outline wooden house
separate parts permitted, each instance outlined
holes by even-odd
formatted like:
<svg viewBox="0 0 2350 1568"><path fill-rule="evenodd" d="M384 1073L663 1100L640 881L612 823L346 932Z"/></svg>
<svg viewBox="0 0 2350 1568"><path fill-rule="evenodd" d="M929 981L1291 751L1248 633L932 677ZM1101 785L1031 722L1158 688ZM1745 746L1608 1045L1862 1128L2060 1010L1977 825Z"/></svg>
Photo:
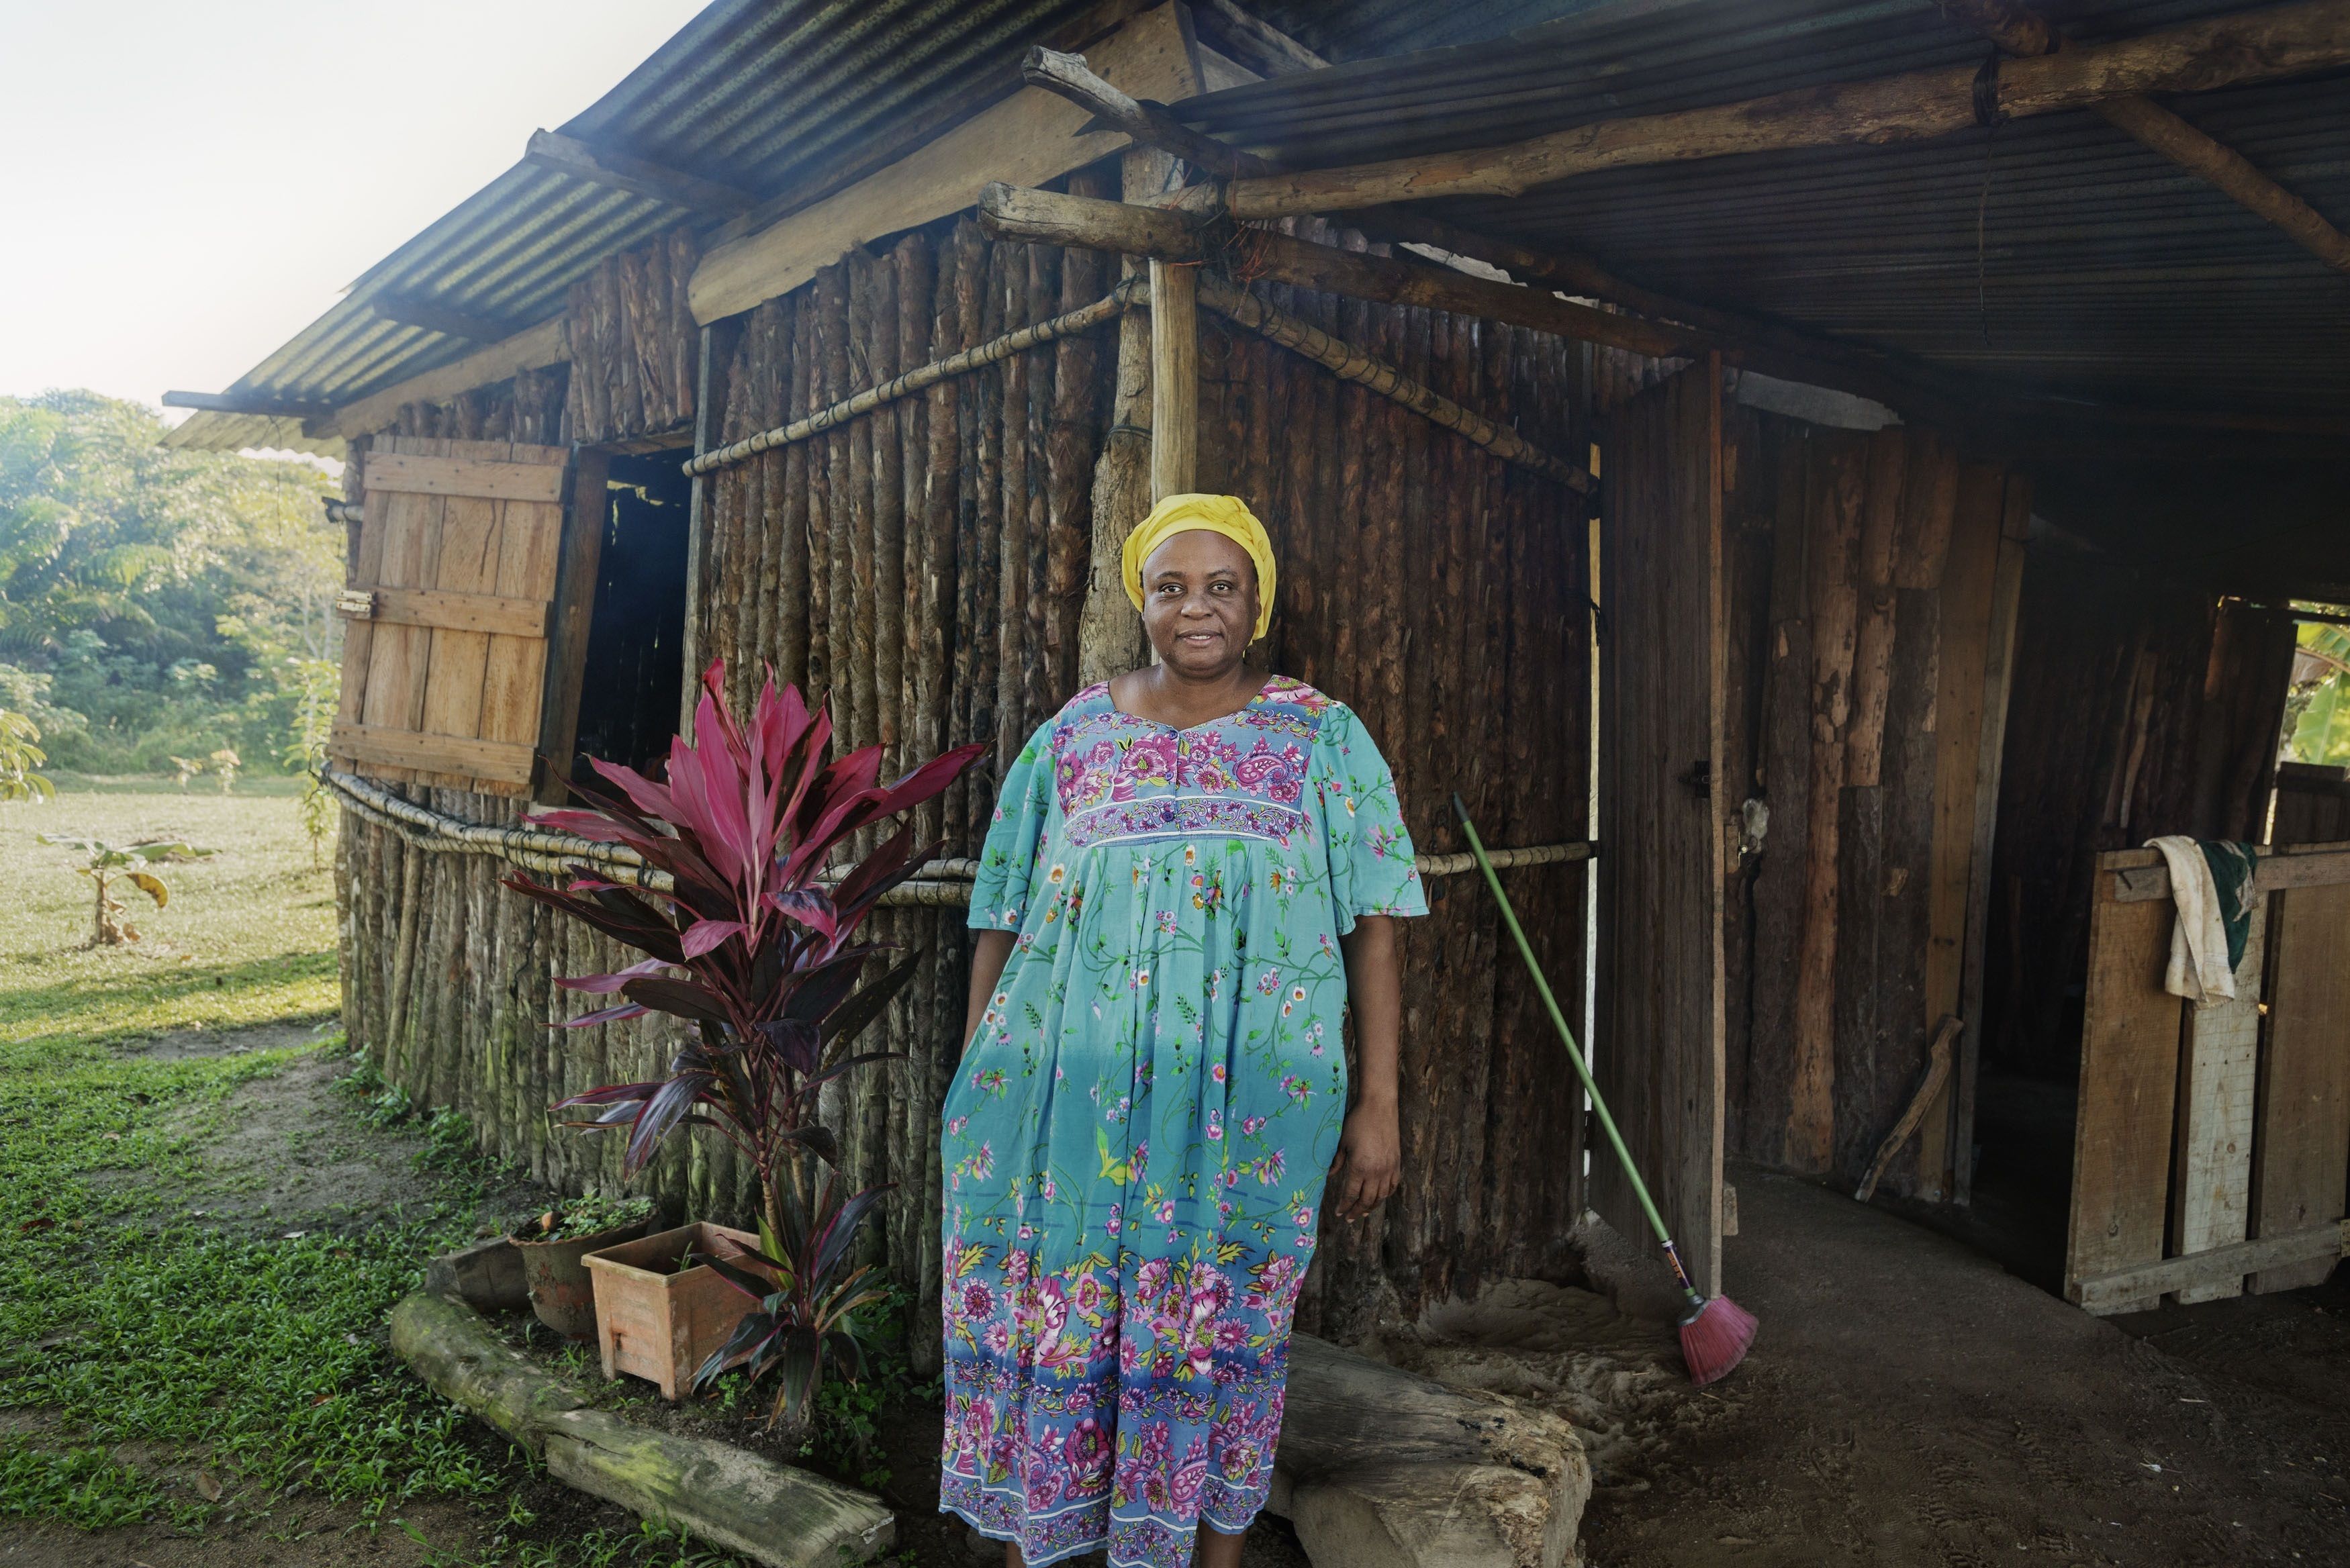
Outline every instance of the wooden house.
<svg viewBox="0 0 2350 1568"><path fill-rule="evenodd" d="M352 624L334 757L348 810L338 865L350 1037L419 1102L463 1111L486 1147L567 1188L615 1185L618 1149L548 1127L550 1101L659 1061L652 1023L550 1031L586 1006L550 977L613 966L605 943L497 887L554 849L501 828L561 788L544 758L649 759L678 723L689 673L723 656L738 701L765 665L830 697L846 737L910 761L970 739L994 749L924 820L972 855L1003 763L1069 693L1140 656L1114 555L1155 490L1232 490L1264 516L1284 557L1271 661L1354 704L1395 763L1435 909L1406 932L1405 1186L1378 1215L1327 1230L1302 1324L1336 1337L1503 1274L1555 1272L1584 1209L1641 1233L1612 1164L1586 1158L1583 1097L1473 877L1446 803L1457 790L1519 863L1506 875L1555 979L1587 1005L1598 1072L1704 1282L1718 1281L1738 1159L1942 1204L1970 1199L1982 1074L2080 1075L2069 1288L2092 1306L2330 1267L2350 1156L2350 1047L2330 1000L2350 931L2338 849L2278 858L2267 1017L2189 1018L2158 988L2169 905L2133 846L2158 832L2265 839L2297 605L2350 598L2343 446L2350 412L2350 0L2065 0L2039 16L1989 1L1724 0L1274 4L720 0L608 95L366 275L339 305L175 431L180 445L305 447L346 456ZM881 1249L919 1303L936 1298L937 1120L964 993L953 865L883 922L929 956L887 1026L897 1063L837 1108L856 1171L897 1183ZM719 1145L670 1151L649 1180L682 1210L733 1211L748 1178ZM2275 816L2330 841L2337 778L2291 783Z"/></svg>

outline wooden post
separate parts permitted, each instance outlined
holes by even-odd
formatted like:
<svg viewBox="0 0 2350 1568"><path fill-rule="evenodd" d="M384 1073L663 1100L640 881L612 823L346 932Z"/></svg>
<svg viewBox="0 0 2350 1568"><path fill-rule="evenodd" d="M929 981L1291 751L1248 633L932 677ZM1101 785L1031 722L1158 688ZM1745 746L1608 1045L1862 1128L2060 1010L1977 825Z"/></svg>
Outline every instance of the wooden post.
<svg viewBox="0 0 2350 1568"><path fill-rule="evenodd" d="M680 732L690 739L703 649L701 623L704 609L704 566L710 525L710 478L697 472L691 482L688 518L688 561L685 613L681 642L683 669L679 722ZM726 391L723 381L740 323L731 320L701 328L699 340L693 450L696 457L708 451L720 438Z"/></svg>
<svg viewBox="0 0 2350 1568"><path fill-rule="evenodd" d="M1193 489L1197 474L1199 401L1197 296L1197 267L1153 259L1149 261L1152 389L1150 486L1152 501Z"/></svg>
<svg viewBox="0 0 2350 1568"><path fill-rule="evenodd" d="M1119 560L1125 538L1149 510L1153 405L1151 338L1156 310L1147 317L1139 311L1128 311L1119 323L1111 424L1093 476L1090 562L1078 631L1078 685L1084 687L1137 667L1144 657L1140 623L1125 595ZM1174 161L1162 151L1139 148L1124 155L1120 189L1125 201L1139 202L1159 192L1173 176ZM1140 274L1143 264L1130 257L1124 264L1126 276Z"/></svg>

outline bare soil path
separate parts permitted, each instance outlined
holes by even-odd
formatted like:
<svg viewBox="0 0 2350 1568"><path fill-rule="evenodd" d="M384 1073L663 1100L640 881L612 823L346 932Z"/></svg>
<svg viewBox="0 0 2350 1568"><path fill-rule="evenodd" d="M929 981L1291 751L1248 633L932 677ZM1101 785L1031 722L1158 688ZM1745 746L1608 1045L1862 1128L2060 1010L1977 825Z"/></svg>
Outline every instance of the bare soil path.
<svg viewBox="0 0 2350 1568"><path fill-rule="evenodd" d="M1669 1453L1598 1490L1585 1519L1584 1546L1592 1568L1810 1568L1825 1564L2010 1564L2036 1560L2131 1568L2350 1561L2350 1283L2105 1321L2082 1313L1957 1242L1808 1183L1748 1170L1736 1173L1742 1231L1725 1244L1728 1289L1763 1323L1756 1351L1722 1390L1722 1419L1686 1428Z"/></svg>

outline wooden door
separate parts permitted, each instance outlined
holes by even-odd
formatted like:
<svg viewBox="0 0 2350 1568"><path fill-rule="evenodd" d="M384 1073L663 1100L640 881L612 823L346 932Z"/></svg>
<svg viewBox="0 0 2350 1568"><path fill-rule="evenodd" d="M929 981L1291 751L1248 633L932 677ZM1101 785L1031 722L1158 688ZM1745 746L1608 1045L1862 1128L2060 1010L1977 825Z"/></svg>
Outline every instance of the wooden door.
<svg viewBox="0 0 2350 1568"><path fill-rule="evenodd" d="M1709 359L1641 393L1614 414L1603 467L1600 929L1595 1075L1698 1288L1711 1293L1720 1289L1724 1046L1724 690L1726 663L1719 362ZM1602 1137L1593 1137L1591 1206L1623 1235L1653 1250L1654 1240L1636 1196Z"/></svg>
<svg viewBox="0 0 2350 1568"><path fill-rule="evenodd" d="M384 437L366 454L362 528L353 577L338 606L347 617L341 703L329 744L329 756L374 776L509 795L528 795L540 743L548 646L556 587L569 454L563 447Z"/></svg>

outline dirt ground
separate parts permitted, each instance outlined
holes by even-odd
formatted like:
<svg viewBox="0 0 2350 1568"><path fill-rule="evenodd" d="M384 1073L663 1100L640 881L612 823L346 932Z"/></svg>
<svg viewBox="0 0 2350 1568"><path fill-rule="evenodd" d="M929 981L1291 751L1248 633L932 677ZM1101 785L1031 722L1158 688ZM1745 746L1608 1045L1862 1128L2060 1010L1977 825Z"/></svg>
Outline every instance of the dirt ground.
<svg viewBox="0 0 2350 1568"><path fill-rule="evenodd" d="M1365 1347L1428 1375L1520 1397L1565 1415L1584 1433L1596 1480L1581 1541L1590 1568L2007 1563L2024 1554L2120 1568L2350 1561L2350 1282L2106 1321L2085 1315L2030 1281L2045 1258L2045 1200L1992 1190L1953 1237L1802 1181L1739 1170L1742 1233L1724 1244L1729 1291L1762 1321L1749 1363L1715 1389L1691 1391L1680 1376L1669 1325L1618 1313L1605 1296L1572 1286L1507 1281ZM0 1526L0 1568L399 1568L584 1560L546 1549L636 1534L634 1518L515 1466L514 1490L487 1510L459 1501L417 1501L370 1525L355 1507L286 1501L194 1537L159 1525L90 1534L18 1524ZM369 1127L329 1086L339 1064L321 1056L239 1091L228 1129L208 1152L204 1181L173 1199L232 1226L359 1225L429 1199L415 1134ZM899 1563L950 1568L1002 1561L935 1508L936 1407L902 1409L880 1432L900 1520ZM1268 1518L1251 1537L1249 1568L1307 1568L1288 1526ZM151 1050L208 1053L290 1043L272 1032L168 1037ZM515 1184L484 1200L483 1222L531 1206L534 1189Z"/></svg>
<svg viewBox="0 0 2350 1568"><path fill-rule="evenodd" d="M1963 1244L1806 1182L1737 1171L1742 1231L1725 1243L1726 1286L1763 1324L1750 1361L1721 1386L1722 1417L1682 1430L1668 1453L1597 1489L1584 1523L1591 1568L1652 1568L1685 1564L1782 1568L1824 1564L1991 1564L2031 1553L2071 1563L2151 1568L2350 1562L2350 1283L2106 1320L2081 1313Z"/></svg>

